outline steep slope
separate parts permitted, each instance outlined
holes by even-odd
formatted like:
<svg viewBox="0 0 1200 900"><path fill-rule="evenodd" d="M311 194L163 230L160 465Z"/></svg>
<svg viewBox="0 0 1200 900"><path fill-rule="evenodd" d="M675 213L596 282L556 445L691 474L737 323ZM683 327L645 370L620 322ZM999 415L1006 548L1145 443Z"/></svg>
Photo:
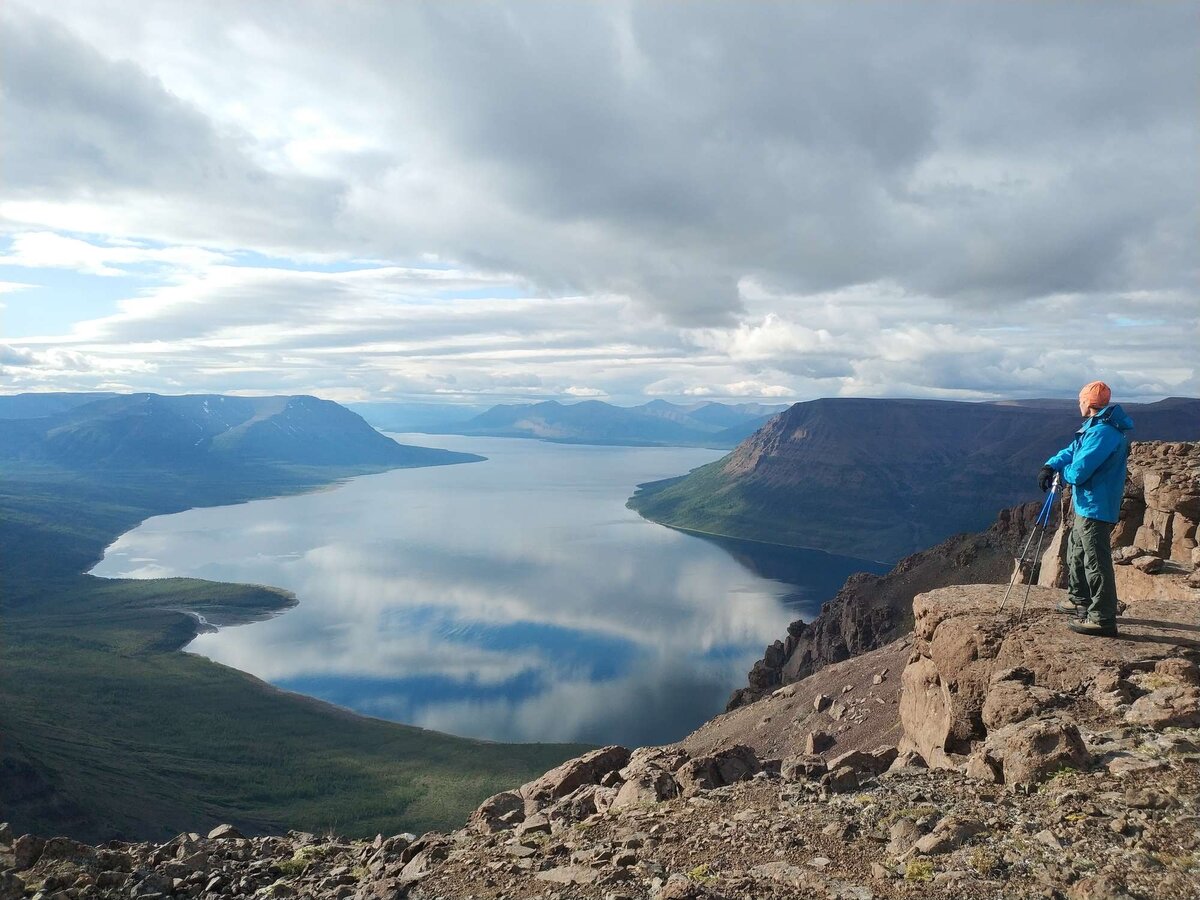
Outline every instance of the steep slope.
<svg viewBox="0 0 1200 900"><path fill-rule="evenodd" d="M107 392L72 393L68 392L48 392L46 393L26 393L11 395L0 395L0 419L17 419L38 418L58 414L81 405L117 395Z"/></svg>
<svg viewBox="0 0 1200 900"><path fill-rule="evenodd" d="M1028 500L1034 475L1043 460L1069 440L1079 418L1056 405L1025 402L1005 405L913 400L830 399L797 404L771 420L726 457L682 477L641 485L628 504L647 518L676 527L813 548L866 558L894 560L958 533L985 528L996 510ZM1138 440L1188 440L1200 437L1200 400L1175 398L1152 404L1129 406Z"/></svg>
<svg viewBox="0 0 1200 900"><path fill-rule="evenodd" d="M261 464L372 466L398 467L446 464L480 459L469 454L400 445L374 431L361 417L332 402L306 396L249 398L212 395L167 396L138 394L103 397L39 418L9 420L0 434L0 456L25 462L50 463L75 469L173 467L203 470Z"/></svg>
<svg viewBox="0 0 1200 900"><path fill-rule="evenodd" d="M596 399L567 404L551 401L533 404L498 405L464 423L436 429L444 433L533 438L560 442L644 446L682 446L731 447L783 408L749 404L728 405L711 402L682 407L659 399L633 408L614 406Z"/></svg>

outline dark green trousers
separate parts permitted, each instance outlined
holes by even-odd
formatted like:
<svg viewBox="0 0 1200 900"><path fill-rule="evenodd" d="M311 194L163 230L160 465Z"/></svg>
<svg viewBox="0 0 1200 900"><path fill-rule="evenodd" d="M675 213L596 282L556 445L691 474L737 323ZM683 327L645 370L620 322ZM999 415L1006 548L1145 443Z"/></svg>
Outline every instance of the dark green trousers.
<svg viewBox="0 0 1200 900"><path fill-rule="evenodd" d="M1088 621L1104 625L1116 625L1117 597L1110 541L1113 524L1076 515L1069 535L1067 557L1069 595L1076 604L1085 608Z"/></svg>

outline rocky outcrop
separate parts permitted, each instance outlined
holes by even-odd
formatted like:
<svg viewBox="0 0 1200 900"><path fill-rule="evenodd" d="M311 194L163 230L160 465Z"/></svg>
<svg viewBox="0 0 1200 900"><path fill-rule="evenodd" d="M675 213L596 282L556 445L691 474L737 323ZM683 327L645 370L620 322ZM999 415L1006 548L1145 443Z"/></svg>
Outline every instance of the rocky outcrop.
<svg viewBox="0 0 1200 900"><path fill-rule="evenodd" d="M1200 722L1199 642L1189 620L1192 609L1152 599L1139 602L1139 618L1122 620L1119 639L1084 638L1066 628L1066 618L1053 610L1065 592L1031 586L1026 610L1020 613L1025 591L1003 611L998 609L1002 594L992 587L960 586L920 595L914 602L913 654L903 672L899 710L904 739L901 749L914 749L931 766L963 769L974 776L1016 787L1031 785L1064 768L1084 769L1092 760L1079 733L1082 727L1135 725L1159 730L1175 725L1189 727Z"/></svg>
<svg viewBox="0 0 1200 900"><path fill-rule="evenodd" d="M799 681L823 667L877 648L907 634L913 624L911 604L915 595L951 585L1007 583L1013 573L1013 562L1033 526L1041 503L1033 503L1002 511L986 533L958 535L937 546L905 558L883 577L856 573L810 623L798 620L789 625L787 636L774 643L748 673L748 686L735 692L726 708L731 710L761 698L782 685ZM1112 535L1119 596L1128 603L1144 599L1200 601L1200 552L1197 548L1197 524L1200 519L1200 442L1144 442L1132 444L1121 522ZM1065 588L1066 535L1072 516L1069 491L1060 501L1057 527L1035 573L1038 585ZM1017 577L1022 583L1030 577L1028 570Z"/></svg>
<svg viewBox="0 0 1200 900"><path fill-rule="evenodd" d="M1156 442L1134 444L1130 450L1129 469L1119 521L1111 536L1119 597L1128 603L1145 599L1200 601L1200 551L1198 533L1200 518L1200 443ZM1066 587L1065 563L1067 535L1072 519L1069 496L1063 499L1061 522L1041 563L1038 584L1056 587Z"/></svg>
<svg viewBox="0 0 1200 900"><path fill-rule="evenodd" d="M730 711L760 698L781 686L800 681L822 668L883 646L907 634L912 628L911 602L917 594L953 584L998 583L1008 581L1014 555L1035 521L1040 507L1037 503L1002 511L995 522L985 533L957 535L930 549L908 556L882 577L860 572L852 576L811 622L800 620L790 623L786 637L772 645L750 671L747 686L734 692L726 708Z"/></svg>

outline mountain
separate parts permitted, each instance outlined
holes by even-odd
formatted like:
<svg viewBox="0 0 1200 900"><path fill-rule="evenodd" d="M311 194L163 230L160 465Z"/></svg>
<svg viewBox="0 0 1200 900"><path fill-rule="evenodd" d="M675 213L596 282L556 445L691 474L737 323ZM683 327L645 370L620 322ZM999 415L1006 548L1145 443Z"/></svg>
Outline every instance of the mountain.
<svg viewBox="0 0 1200 900"><path fill-rule="evenodd" d="M398 432L432 432L449 427L456 426L485 411L486 407L478 405L385 402L345 403L347 408L363 417L370 425L383 431Z"/></svg>
<svg viewBox="0 0 1200 900"><path fill-rule="evenodd" d="M64 400L60 410L35 418L9 418L0 434L0 458L57 465L75 469L133 469L169 467L204 471L266 464L393 467L436 465L479 460L478 456L399 444L373 430L360 416L335 403L309 396L233 397L214 395L163 396L152 394L106 396L77 404ZM47 401L44 408L53 410L53 403Z"/></svg>
<svg viewBox="0 0 1200 900"><path fill-rule="evenodd" d="M78 406L118 395L106 392L73 393L67 392L51 392L49 393L26 393L11 395L0 395L0 420L36 418L58 414Z"/></svg>
<svg viewBox="0 0 1200 900"><path fill-rule="evenodd" d="M498 405L465 422L436 429L439 433L535 438L556 442L638 446L697 446L721 448L732 447L786 407L755 404L728 405L709 401L680 406L659 399L636 407L618 407L595 399L568 404L552 401L530 404Z"/></svg>
<svg viewBox="0 0 1200 900"><path fill-rule="evenodd" d="M144 394L56 404L51 396L37 398L44 417L0 420L0 795L4 821L29 830L100 840L137 836L161 838L228 820L252 834L289 827L322 833L333 824L357 834L451 827L487 796L586 748L580 745L504 744L475 741L366 717L277 688L194 654L179 652L207 624L233 625L270 617L306 600L275 588L183 578L107 579L85 574L119 535L152 516L325 488L350 476L400 467L466 461L480 457L397 445L341 406L309 397L167 397ZM7 826L0 823L0 897L12 897Z"/></svg>
<svg viewBox="0 0 1200 900"><path fill-rule="evenodd" d="M986 528L993 511L1033 499L1035 474L1045 458L1068 442L1080 421L1072 406L1053 401L1013 401L1003 404L921 400L825 399L796 404L771 420L723 458L683 476L641 485L628 504L646 518L675 527L889 561L940 542L952 534ZM1155 403L1124 405L1135 421L1134 437L1139 440L1183 440L1200 438L1200 399L1170 398Z"/></svg>

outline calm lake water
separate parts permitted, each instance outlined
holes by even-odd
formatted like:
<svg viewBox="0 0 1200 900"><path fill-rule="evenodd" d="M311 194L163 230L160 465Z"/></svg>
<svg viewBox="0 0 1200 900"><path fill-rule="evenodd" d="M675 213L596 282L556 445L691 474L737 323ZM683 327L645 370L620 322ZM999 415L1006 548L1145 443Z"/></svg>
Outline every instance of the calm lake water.
<svg viewBox="0 0 1200 900"><path fill-rule="evenodd" d="M299 606L271 619L199 636L188 649L278 685L372 715L461 735L505 741L579 741L635 745L675 741L720 710L768 643L782 636L792 618L812 615L853 570L881 571L876 564L827 554L691 536L645 521L623 505L637 483L684 473L722 455L703 449L568 446L528 440L397 434L401 442L474 452L489 457L482 463L395 471L353 479L332 490L152 518L114 542L93 574L112 577L185 576L274 585L295 592Z"/></svg>

